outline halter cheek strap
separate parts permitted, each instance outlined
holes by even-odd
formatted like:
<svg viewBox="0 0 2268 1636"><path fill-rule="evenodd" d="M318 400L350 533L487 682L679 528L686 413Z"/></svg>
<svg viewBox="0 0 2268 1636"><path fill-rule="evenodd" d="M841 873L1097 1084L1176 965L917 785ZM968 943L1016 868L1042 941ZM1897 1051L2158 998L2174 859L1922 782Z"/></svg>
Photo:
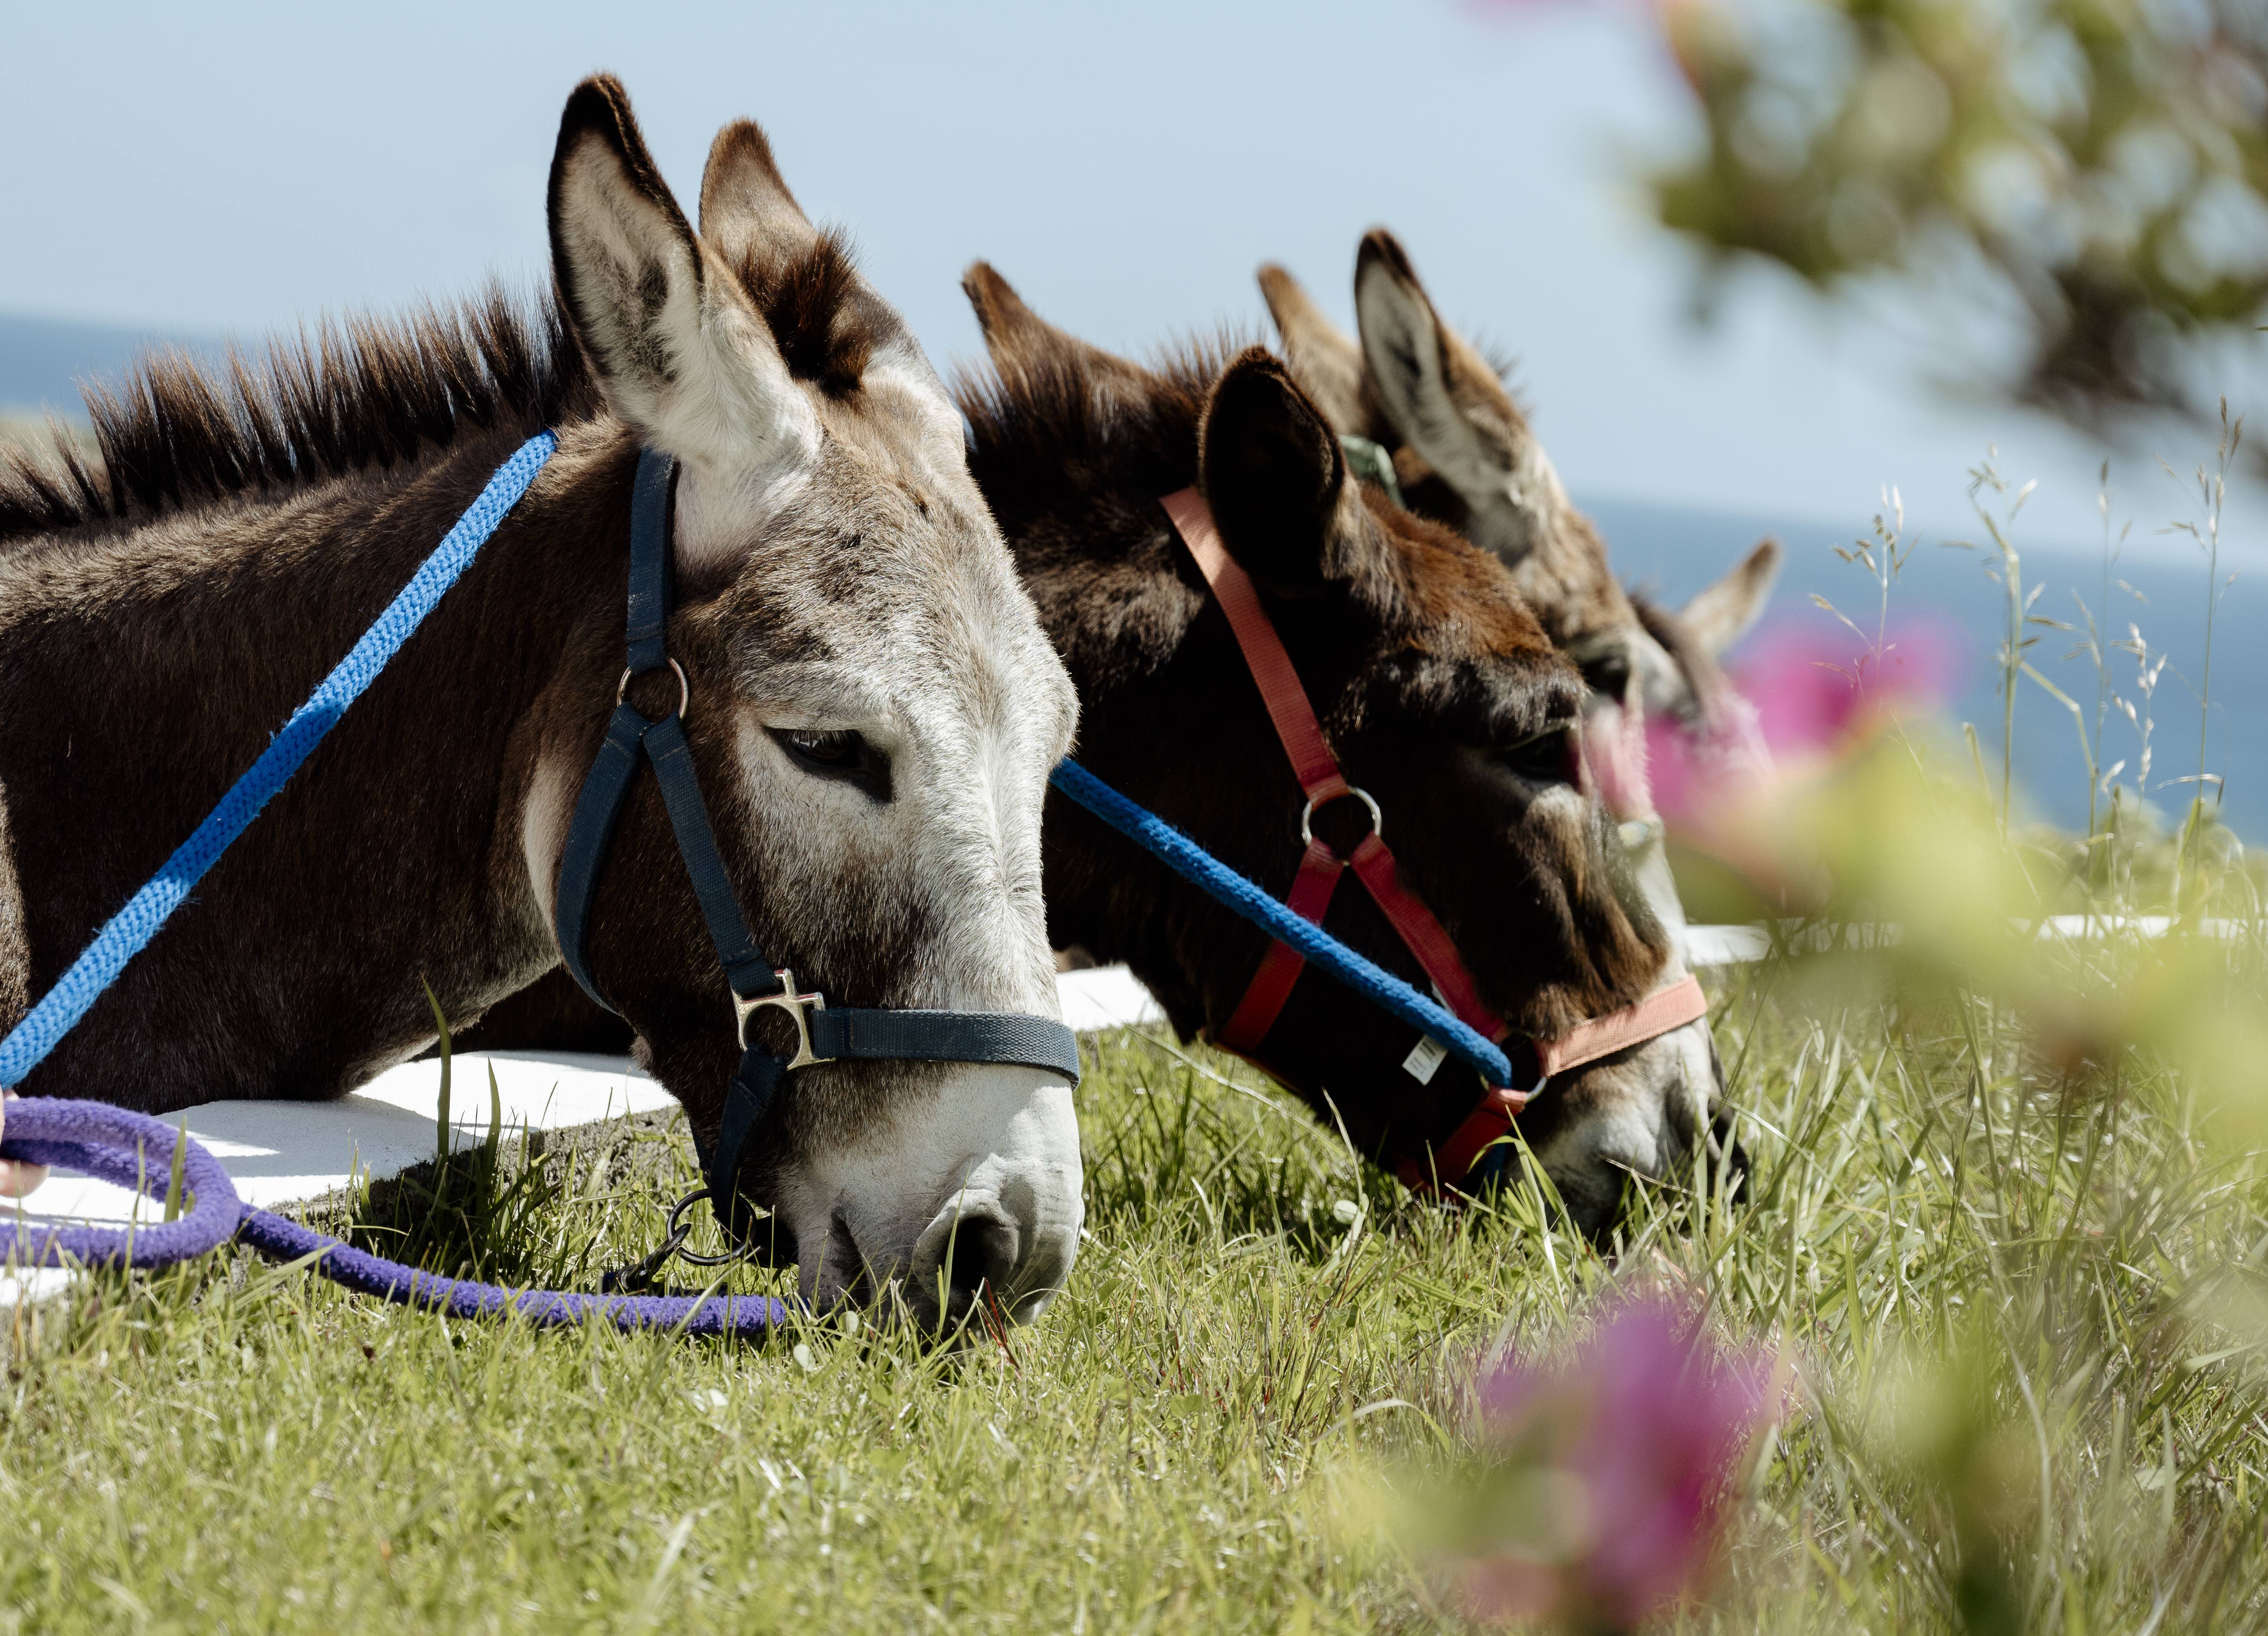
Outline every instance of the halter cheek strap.
<svg viewBox="0 0 2268 1636"><path fill-rule="evenodd" d="M1381 810L1369 795L1350 785L1325 741L1306 690L1248 575L1226 553L1206 502L1192 488L1165 497L1162 503L1225 613L1308 803L1302 824L1307 846L1287 903L1304 918L1320 925L1343 872L1350 866L1436 986L1452 1013L1485 1037L1498 1038L1506 1027L1479 999L1476 986L1449 936L1428 907L1401 884L1395 859L1382 839ZM1278 941L1271 944L1245 996L1219 1035L1219 1043L1240 1052L1256 1048L1278 1016L1306 962ZM1311 833L1314 810L1348 797L1362 800L1372 816L1372 830L1344 860Z"/></svg>
<svg viewBox="0 0 2268 1636"><path fill-rule="evenodd" d="M943 1061L1028 1066L1058 1074L1076 1087L1081 1073L1076 1036L1056 1019L1019 1014L928 1010L829 1008L821 994L799 992L791 970L771 967L754 940L720 856L681 721L691 697L683 669L666 652L666 630L671 598L671 519L676 464L672 457L648 447L641 454L633 486L627 652L615 711L577 801L563 856L556 899L556 933L564 963L592 1000L613 1011L590 971L587 947L592 906L613 833L642 763L652 766L678 848L732 994L742 1055L728 1089L718 1143L701 1157L713 1208L733 1234L744 1234L746 1223L735 1185L753 1133L790 1072L843 1058ZM676 708L652 720L626 700L629 682L640 674L667 668L680 684ZM796 1048L789 1055L774 1052L749 1037L749 1021L767 1008L781 1010L795 1023Z"/></svg>
<svg viewBox="0 0 2268 1636"><path fill-rule="evenodd" d="M1402 884L1393 856L1382 840L1381 808L1366 792L1350 785L1325 741L1304 687L1248 577L1226 552L1206 501L1192 488L1163 497L1161 504L1221 606L1308 803L1301 822L1305 849L1285 906L1320 927L1342 874L1351 867L1455 1016L1482 1035L1500 1042L1525 1089L1489 1085L1474 1109L1429 1160L1407 1159L1397 1173L1412 1190L1427 1192L1467 1180L1483 1153L1510 1131L1515 1116L1550 1078L1705 1018L1708 1003L1697 980L1690 976L1609 1015L1587 1021L1556 1041L1508 1042L1506 1025L1485 1006L1453 940L1430 909ZM1286 1003L1307 962L1284 942L1273 941L1216 1043L1251 1058ZM1346 797L1362 800L1372 816L1371 832L1343 859L1311 832L1314 809Z"/></svg>

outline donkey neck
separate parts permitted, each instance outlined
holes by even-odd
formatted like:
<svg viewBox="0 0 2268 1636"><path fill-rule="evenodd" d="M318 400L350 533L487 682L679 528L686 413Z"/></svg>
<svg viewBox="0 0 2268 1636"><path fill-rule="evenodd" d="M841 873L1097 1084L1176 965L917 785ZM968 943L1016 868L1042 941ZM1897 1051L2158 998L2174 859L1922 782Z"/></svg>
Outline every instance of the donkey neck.
<svg viewBox="0 0 2268 1636"><path fill-rule="evenodd" d="M1282 892L1298 863L1300 792L1263 710L1227 620L1161 509L1119 503L1132 497L1128 483L1088 510L1007 523L1012 550L1081 696L1080 758L1101 778L1197 834L1230 866ZM1050 822L1043 833L1050 933L1057 947L1081 947L1100 960L1131 965L1185 1034L1226 1023L1208 1007L1241 991L1264 939L1095 825ZM1347 677L1327 659L1350 645L1307 625L1331 617L1322 608L1279 608L1279 622L1317 698L1335 697Z"/></svg>
<svg viewBox="0 0 2268 1636"><path fill-rule="evenodd" d="M519 840L529 792L541 762L543 701L588 695L593 717L604 714L617 658L631 440L605 421L568 430L559 453L456 586L286 790L33 1080L33 1086L161 1110L219 1096L333 1095L421 1048L434 1034L421 978L453 1021L466 1021L556 959ZM156 867L406 580L518 440L510 432L467 439L410 468L356 474L274 499L217 504L102 534L34 540L0 564L0 636L11 660L0 682L0 782L25 909L19 960L31 993L43 991L96 926Z"/></svg>

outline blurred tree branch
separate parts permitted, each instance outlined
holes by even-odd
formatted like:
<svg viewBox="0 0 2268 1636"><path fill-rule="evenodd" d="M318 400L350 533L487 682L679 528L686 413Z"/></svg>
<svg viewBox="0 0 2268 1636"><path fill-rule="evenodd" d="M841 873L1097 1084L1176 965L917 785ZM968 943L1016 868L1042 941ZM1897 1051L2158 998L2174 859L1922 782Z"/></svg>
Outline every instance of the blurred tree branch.
<svg viewBox="0 0 2268 1636"><path fill-rule="evenodd" d="M2020 344L2012 357L1982 367L1992 388L2095 431L2146 410L2213 417L2200 365L2214 349L2253 345L2268 315L2268 0L1665 0L1660 15L1672 50L1697 95L1707 132L1704 151L1648 183L1661 221L1706 247L1714 276L1742 252L1778 262L1822 290L1874 274L1949 281L2017 314Z"/></svg>

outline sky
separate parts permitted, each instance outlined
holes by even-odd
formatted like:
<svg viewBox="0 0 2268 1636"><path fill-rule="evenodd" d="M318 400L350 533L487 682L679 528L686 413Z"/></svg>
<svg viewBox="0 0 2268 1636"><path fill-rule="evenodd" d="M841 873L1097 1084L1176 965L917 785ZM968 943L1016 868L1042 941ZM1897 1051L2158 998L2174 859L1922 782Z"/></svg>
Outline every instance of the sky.
<svg viewBox="0 0 2268 1636"><path fill-rule="evenodd" d="M1918 528L1969 531L1966 472L1994 445L2012 481L2040 480L2023 525L2041 549L2095 547L2097 448L2007 407L1955 403L1926 379L1943 366L1884 303L1822 303L1766 269L1739 276L1712 327L1690 321L1691 254L1646 219L1630 178L1646 156L1673 156L1694 134L1690 104L1636 6L1320 4L1292 5L600 5L562 0L540 6L70 6L19 10L1 56L0 312L252 337L301 317L461 292L491 273L531 284L544 275L543 185L560 104L579 76L603 66L623 77L662 170L689 206L713 130L740 114L759 119L806 210L851 229L869 272L945 368L981 350L957 278L972 258L990 259L1042 313L1093 342L1138 355L1174 334L1232 321L1265 336L1254 269L1280 259L1347 322L1355 242L1373 224L1396 231L1448 319L1513 354L1541 436L1578 497L1815 520L1830 534L1860 532L1892 483ZM2194 547L2157 530L2197 509L2153 456L2188 470L2210 450L2182 435L2117 454L2117 505L2139 522L2131 552L2193 560ZM2268 566L2268 506L2249 490L2235 497L2229 560Z"/></svg>

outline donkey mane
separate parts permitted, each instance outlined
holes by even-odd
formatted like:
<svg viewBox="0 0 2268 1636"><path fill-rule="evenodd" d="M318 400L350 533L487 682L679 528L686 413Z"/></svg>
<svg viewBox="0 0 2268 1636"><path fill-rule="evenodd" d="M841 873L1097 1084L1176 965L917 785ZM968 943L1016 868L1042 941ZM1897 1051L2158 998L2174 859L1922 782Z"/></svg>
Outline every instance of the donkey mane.
<svg viewBox="0 0 2268 1636"><path fill-rule="evenodd" d="M98 379L81 386L96 445L92 461L60 431L44 449L11 446L0 451L0 542L103 522L136 520L250 494L273 494L359 470L382 470L431 456L472 431L521 435L594 418L604 408L594 373L566 325L556 291L527 301L494 283L463 302L423 305L398 316L360 314L271 340L256 364L232 346L217 365L168 348L144 357L114 387ZM846 241L828 232L797 253L733 269L771 327L791 373L838 395L854 388L875 343Z"/></svg>
<svg viewBox="0 0 2268 1636"><path fill-rule="evenodd" d="M470 428L532 433L544 426L591 417L600 407L594 380L553 298L526 304L496 285L458 305L425 305L399 317L358 315L272 341L256 365L232 347L217 368L170 349L144 358L116 387L98 380L82 386L99 457L91 463L63 437L43 453L11 448L0 469L0 539L151 515L250 493L286 490L357 470L388 468L451 444Z"/></svg>

